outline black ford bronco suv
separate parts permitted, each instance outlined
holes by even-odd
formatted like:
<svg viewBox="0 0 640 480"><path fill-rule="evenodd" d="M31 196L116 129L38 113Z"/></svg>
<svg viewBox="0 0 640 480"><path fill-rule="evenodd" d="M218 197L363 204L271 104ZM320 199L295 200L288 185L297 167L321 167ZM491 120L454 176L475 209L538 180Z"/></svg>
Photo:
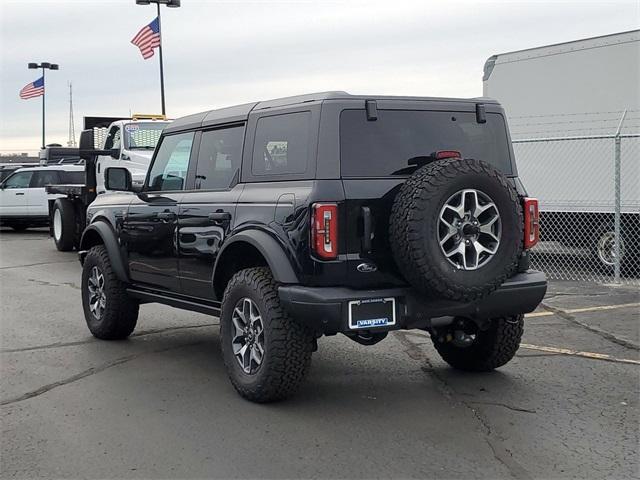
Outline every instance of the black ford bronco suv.
<svg viewBox="0 0 640 480"><path fill-rule="evenodd" d="M503 109L493 100L354 96L341 92L330 92L248 104L196 114L175 121L163 131L143 187L133 187L128 169L110 168L106 173L107 189L113 192L99 196L87 209L87 225L81 240L82 298L87 324L93 335L102 339L123 339L135 329L140 304L154 302L219 316L222 353L232 384L243 397L262 403L292 395L307 372L318 337L340 333L363 345L374 345L395 329L421 329L429 332L439 355L454 368L470 371L487 371L506 364L516 353L523 330L523 315L535 309L547 291L545 274L529 269L528 251L538 240L537 200L528 197L518 178Z"/></svg>

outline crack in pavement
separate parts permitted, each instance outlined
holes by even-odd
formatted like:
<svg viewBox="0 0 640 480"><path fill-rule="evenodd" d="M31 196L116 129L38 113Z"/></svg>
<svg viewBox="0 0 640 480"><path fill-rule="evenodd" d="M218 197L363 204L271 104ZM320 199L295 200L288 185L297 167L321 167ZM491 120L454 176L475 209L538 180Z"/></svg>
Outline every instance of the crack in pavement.
<svg viewBox="0 0 640 480"><path fill-rule="evenodd" d="M607 292L585 293L550 293L545 296L545 300L551 300L560 297L584 297L588 298L595 297L599 297L603 296L610 297L614 294L620 293L622 295L627 292L622 291L620 292Z"/></svg>
<svg viewBox="0 0 640 480"><path fill-rule="evenodd" d="M42 286L47 286L62 287L67 286L80 291L80 287L73 282L54 283L42 280L28 278L27 281L35 283Z"/></svg>
<svg viewBox="0 0 640 480"><path fill-rule="evenodd" d="M35 266L48 265L58 264L69 263L74 263L78 261L76 260L68 260L64 261L48 262L44 262L29 264L22 265L8 266L0 267L0 270L4 270L13 269L23 268Z"/></svg>
<svg viewBox="0 0 640 480"><path fill-rule="evenodd" d="M36 389L18 396L10 398L0 401L0 406L4 406L9 405L39 396L61 386L67 385L82 379L96 374L111 368L125 363L145 355L164 352L169 350L197 345L203 343L202 341L179 345L144 352L140 352L116 359L98 366L90 368L64 379L48 384L42 386Z"/></svg>
<svg viewBox="0 0 640 480"><path fill-rule="evenodd" d="M517 359L518 358L531 358L546 357L550 357L562 355L559 353L534 353L532 354L516 354Z"/></svg>
<svg viewBox="0 0 640 480"><path fill-rule="evenodd" d="M482 403L465 400L462 395L455 391L439 373L435 369L428 355L421 349L419 345L411 341L410 336L417 336L415 335L407 335L402 331L395 331L394 335L405 348L405 353L412 359L426 363L422 369L425 373L429 374L437 381L440 392L448 399L456 402L471 412L481 426L484 434L485 440L492 451L495 459L504 466L515 479L522 480L532 480L533 478L525 468L518 461L513 458L513 454L506 446L503 438L494 432L487 418L481 413L479 409L473 407L473 403Z"/></svg>
<svg viewBox="0 0 640 480"><path fill-rule="evenodd" d="M10 349L6 349L0 350L0 354L11 353L25 352L49 349L68 347L94 343L102 343L94 338L88 338L90 339L71 342L58 342L50 344ZM159 329L142 331L133 334L129 337L138 337L164 333L171 331L175 331L201 328L220 325L218 323L209 323L205 324L168 327Z"/></svg>
<svg viewBox="0 0 640 480"><path fill-rule="evenodd" d="M640 346L634 342L617 336L598 327L595 327L579 320L572 314L560 308L549 305L545 303L541 303L540 306L544 309L557 315L564 319L569 321L591 332L596 334L609 341L627 348L635 350L640 350Z"/></svg>
<svg viewBox="0 0 640 480"><path fill-rule="evenodd" d="M468 402L471 404L488 405L493 406L497 406L506 408L513 411L527 413L536 414L537 412L535 410L527 409L520 407L515 407L504 403L496 402L471 401Z"/></svg>

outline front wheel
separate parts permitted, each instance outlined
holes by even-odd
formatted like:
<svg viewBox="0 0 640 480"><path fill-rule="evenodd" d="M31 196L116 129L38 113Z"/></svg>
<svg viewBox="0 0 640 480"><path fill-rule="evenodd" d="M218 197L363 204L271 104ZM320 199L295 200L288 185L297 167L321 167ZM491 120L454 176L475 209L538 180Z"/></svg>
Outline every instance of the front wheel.
<svg viewBox="0 0 640 480"><path fill-rule="evenodd" d="M233 385L240 395L249 400L261 403L284 399L295 393L309 369L314 338L312 334L301 324L289 317L280 304L276 284L269 270L263 267L242 270L234 275L227 286L223 297L220 321L222 354L228 374Z"/></svg>
<svg viewBox="0 0 640 480"><path fill-rule="evenodd" d="M524 325L524 315L511 316L491 319L488 328L482 329L478 328L476 324L465 319L457 318L451 326L433 331L431 335L434 346L444 361L456 369L467 371L484 372L493 370L506 364L514 357L519 347Z"/></svg>
<svg viewBox="0 0 640 480"><path fill-rule="evenodd" d="M82 300L86 323L91 333L97 338L107 340L123 339L129 336L136 326L140 304L126 293L126 285L118 279L111 266L106 248L102 245L98 245L91 248L84 259L81 284Z"/></svg>

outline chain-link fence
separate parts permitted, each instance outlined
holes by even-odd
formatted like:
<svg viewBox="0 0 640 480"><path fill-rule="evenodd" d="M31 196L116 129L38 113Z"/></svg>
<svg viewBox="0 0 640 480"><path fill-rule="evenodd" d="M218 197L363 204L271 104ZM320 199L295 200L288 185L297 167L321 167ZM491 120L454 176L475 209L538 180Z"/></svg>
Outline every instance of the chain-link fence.
<svg viewBox="0 0 640 480"><path fill-rule="evenodd" d="M522 139L513 141L519 174L530 195L540 199L541 221L541 243L532 250L533 267L546 272L550 278L640 285L640 134L608 135Z"/></svg>

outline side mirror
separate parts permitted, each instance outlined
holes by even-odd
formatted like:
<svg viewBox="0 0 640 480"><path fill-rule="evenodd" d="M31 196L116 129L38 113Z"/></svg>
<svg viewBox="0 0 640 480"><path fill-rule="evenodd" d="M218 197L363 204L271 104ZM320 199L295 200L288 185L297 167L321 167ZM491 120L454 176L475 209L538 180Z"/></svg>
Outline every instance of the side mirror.
<svg viewBox="0 0 640 480"><path fill-rule="evenodd" d="M95 155L92 151L95 149L94 140L94 129L88 129L82 131L80 135L79 144L79 155L82 159L86 160L90 160Z"/></svg>
<svg viewBox="0 0 640 480"><path fill-rule="evenodd" d="M110 151L110 156L115 159L118 159L120 156L120 149L118 148L112 148Z"/></svg>
<svg viewBox="0 0 640 480"><path fill-rule="evenodd" d="M110 167L105 170L105 189L113 191L133 191L132 184L132 179L130 171L128 169L120 167Z"/></svg>

